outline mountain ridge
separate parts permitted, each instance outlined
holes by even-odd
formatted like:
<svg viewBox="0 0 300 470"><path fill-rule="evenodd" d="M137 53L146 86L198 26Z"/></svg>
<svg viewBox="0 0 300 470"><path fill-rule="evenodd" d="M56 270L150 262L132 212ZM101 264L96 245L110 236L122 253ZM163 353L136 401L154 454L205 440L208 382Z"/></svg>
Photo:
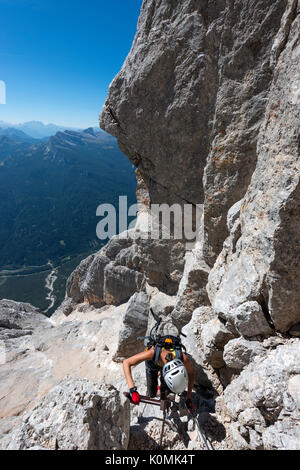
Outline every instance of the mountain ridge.
<svg viewBox="0 0 300 470"><path fill-rule="evenodd" d="M0 121L0 128L13 128L22 131L31 137L35 138L40 139L47 137L49 137L59 131L70 130L82 130L71 126L65 126L57 125L52 123L46 124L40 121L30 121L22 123L18 123L12 124L4 121Z"/></svg>

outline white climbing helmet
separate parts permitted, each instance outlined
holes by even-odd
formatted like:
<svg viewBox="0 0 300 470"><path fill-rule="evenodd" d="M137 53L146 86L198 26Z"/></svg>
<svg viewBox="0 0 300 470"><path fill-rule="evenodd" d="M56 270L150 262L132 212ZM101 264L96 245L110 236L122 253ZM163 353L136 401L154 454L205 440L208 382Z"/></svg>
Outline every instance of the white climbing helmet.
<svg viewBox="0 0 300 470"><path fill-rule="evenodd" d="M187 371L183 363L180 359L176 358L175 359L165 364L163 368L163 377L166 384L171 391L178 394L183 392L187 388L188 384L188 376Z"/></svg>

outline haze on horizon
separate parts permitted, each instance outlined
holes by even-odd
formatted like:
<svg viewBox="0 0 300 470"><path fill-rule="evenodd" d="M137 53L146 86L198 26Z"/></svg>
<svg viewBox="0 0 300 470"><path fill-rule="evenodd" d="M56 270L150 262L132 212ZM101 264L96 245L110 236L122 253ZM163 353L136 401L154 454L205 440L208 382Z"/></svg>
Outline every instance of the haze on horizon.
<svg viewBox="0 0 300 470"><path fill-rule="evenodd" d="M80 0L73 0L71 9L69 0L61 0L58 15L57 4L49 0L38 1L34 0L0 0L0 7L2 23L0 34L1 52L0 50L1 68L0 79L6 83L6 105L0 105L0 121L16 124L32 121L39 121L48 124L82 129L99 125L98 117L107 95L109 84L120 69L130 49L135 33L142 0L131 0L127 2L116 0L108 3L103 0L90 0L84 9Z"/></svg>

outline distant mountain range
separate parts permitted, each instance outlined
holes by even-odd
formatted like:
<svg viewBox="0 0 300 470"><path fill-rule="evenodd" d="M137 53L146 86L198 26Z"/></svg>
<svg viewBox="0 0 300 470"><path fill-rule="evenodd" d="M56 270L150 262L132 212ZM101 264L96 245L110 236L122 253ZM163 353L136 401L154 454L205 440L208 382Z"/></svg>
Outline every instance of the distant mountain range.
<svg viewBox="0 0 300 470"><path fill-rule="evenodd" d="M0 136L5 136L13 140L21 142L28 142L33 143L37 140L39 140L40 139L36 139L20 130L15 128L9 127L11 128L0 128Z"/></svg>
<svg viewBox="0 0 300 470"><path fill-rule="evenodd" d="M13 128L16 130L22 131L28 135L34 138L40 139L54 135L60 131L70 130L81 131L82 129L60 126L55 124L49 123L51 124L45 124L39 121L33 121L22 123L17 124L13 124L2 121L0 121L0 128ZM104 132L99 129L98 130L100 132Z"/></svg>
<svg viewBox="0 0 300 470"><path fill-rule="evenodd" d="M103 132L96 132L94 128L89 128L80 132L71 130L67 130L63 132L57 132L55 136L50 137L45 153L46 155L50 156L55 157L59 154L63 158L66 151L72 150L77 147L82 147L97 144L106 144L114 142L114 140L110 135Z"/></svg>
<svg viewBox="0 0 300 470"><path fill-rule="evenodd" d="M136 180L131 163L120 151L114 138L97 129L91 128L81 131L67 130L58 132L49 139L37 139L16 128L9 127L0 131L0 267L8 266L13 267L44 264L50 260L55 264L66 258L100 247L101 243L96 237L96 224L100 220L96 218L96 207L103 202L113 203L117 208L119 195L128 195L129 204L136 202L135 194Z"/></svg>

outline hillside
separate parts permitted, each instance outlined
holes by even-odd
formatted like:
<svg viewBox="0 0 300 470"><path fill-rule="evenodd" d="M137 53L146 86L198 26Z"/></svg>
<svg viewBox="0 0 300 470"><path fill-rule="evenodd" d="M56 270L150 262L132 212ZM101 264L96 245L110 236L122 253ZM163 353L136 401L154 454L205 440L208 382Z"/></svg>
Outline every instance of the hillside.
<svg viewBox="0 0 300 470"><path fill-rule="evenodd" d="M114 204L118 207L118 195L128 195L130 204L135 202L135 177L131 165L119 150L116 141L103 133L96 133L91 129L81 132L71 131L59 132L45 143L31 138L17 130L9 129L4 136L0 130L0 215L1 219L0 236L0 266L44 265L49 260L56 263L63 258L86 252L101 245L96 236L96 227L98 220L96 216L96 209L99 204L106 202Z"/></svg>

